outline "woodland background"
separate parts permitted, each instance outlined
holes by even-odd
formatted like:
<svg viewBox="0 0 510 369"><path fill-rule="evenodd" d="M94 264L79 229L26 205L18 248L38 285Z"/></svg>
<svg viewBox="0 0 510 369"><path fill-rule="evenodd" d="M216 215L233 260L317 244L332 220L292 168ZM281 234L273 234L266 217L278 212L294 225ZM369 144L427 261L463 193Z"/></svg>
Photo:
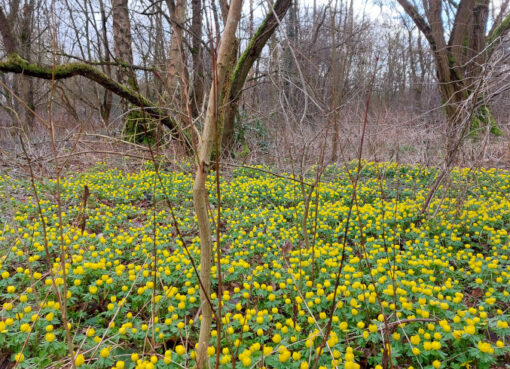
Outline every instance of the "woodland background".
<svg viewBox="0 0 510 369"><path fill-rule="evenodd" d="M289 9L276 21L279 26L267 41L238 89L238 110L229 112L231 124L224 127L223 142L229 157L244 161L282 165L298 157L313 162L322 150L327 162L356 158L367 98L370 94L364 156L371 160L396 160L430 165L442 162L448 149L449 125L448 104L440 90L441 85L429 40L407 11L395 1L332 0L328 1L303 0L282 5ZM140 115L138 106L118 97L119 87L108 88L86 75L89 71L70 72L73 77L50 81L26 75L22 67L13 73L4 66L1 81L0 141L4 152L21 153L18 135L28 137L34 156L45 157L49 144L44 121L51 116L61 150L69 150L75 145L90 159L114 152L141 149L132 145L122 146L121 140L143 144L147 137L155 135L164 152L177 156L186 154L185 143L170 139L181 131L198 131L202 128L213 67L211 60L217 48L228 9L227 1L185 0L58 0L1 0L0 5L0 58L5 64L9 54L15 53L28 62L49 67L77 62L94 68L110 80L124 84L145 98L148 106L155 106L181 128L157 130L158 124L132 124ZM483 50L496 49L495 56L475 63L484 70L476 76L498 129L498 135L490 134L491 124L475 126L464 137L455 162L462 165L476 163L504 167L509 163L508 131L509 127L508 41L505 30ZM239 59L273 5L265 1L248 0L243 6L232 63ZM446 40L454 32L456 20L470 19L459 12L474 1L424 1L410 4L422 13L435 2L442 6L440 19ZM481 32L489 34L501 23L508 29L508 1L485 1L487 15ZM3 155L4 165L13 165L13 155Z"/></svg>

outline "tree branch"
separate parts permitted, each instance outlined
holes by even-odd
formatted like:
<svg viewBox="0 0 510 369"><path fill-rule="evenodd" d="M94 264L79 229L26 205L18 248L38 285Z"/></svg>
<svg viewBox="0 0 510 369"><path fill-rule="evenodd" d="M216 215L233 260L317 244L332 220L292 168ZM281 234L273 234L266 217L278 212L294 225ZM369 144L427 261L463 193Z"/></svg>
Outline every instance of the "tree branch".
<svg viewBox="0 0 510 369"><path fill-rule="evenodd" d="M133 65L126 63L122 62L122 63L118 62L105 60L93 61L89 61L81 58L74 55L61 52L57 52L56 55L65 57L76 60L82 63L95 66L115 66L132 68L132 69L145 71L150 72L155 72L157 68L153 67L149 67L138 65Z"/></svg>
<svg viewBox="0 0 510 369"><path fill-rule="evenodd" d="M489 34L486 39L487 44L490 45L499 38L504 36L510 29L510 14L509 14L505 17L504 17L500 24L499 24L493 28Z"/></svg>
<svg viewBox="0 0 510 369"><path fill-rule="evenodd" d="M238 99L247 76L251 68L269 39L274 32L278 25L278 19L283 19L293 0L277 0L274 6L274 11L270 11L251 39L247 47L236 64L232 78L232 84L230 92L230 99L234 100Z"/></svg>
<svg viewBox="0 0 510 369"><path fill-rule="evenodd" d="M76 62L54 66L45 66L27 62L17 54L10 54L7 60L0 63L0 72L21 74L38 78L49 80L57 80L70 78L76 76L81 76L99 84L108 90L125 99L134 105L139 107L152 117L156 119L169 128L176 131L178 136L182 134L181 129L175 121L169 117L167 113L149 100L137 92L115 81L99 70L88 64Z"/></svg>
<svg viewBox="0 0 510 369"><path fill-rule="evenodd" d="M424 35L427 39L432 49L436 49L436 43L433 37L431 29L422 15L420 15L417 9L407 0L397 0L398 2L403 8L408 15L412 18L416 25L419 29Z"/></svg>

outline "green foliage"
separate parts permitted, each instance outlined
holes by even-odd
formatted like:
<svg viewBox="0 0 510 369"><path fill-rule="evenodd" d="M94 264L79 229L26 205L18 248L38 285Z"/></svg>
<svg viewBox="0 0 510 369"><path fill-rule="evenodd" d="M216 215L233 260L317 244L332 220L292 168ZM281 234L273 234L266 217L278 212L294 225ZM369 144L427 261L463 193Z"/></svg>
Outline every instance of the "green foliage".
<svg viewBox="0 0 510 369"><path fill-rule="evenodd" d="M311 204L308 231L315 240L314 248L303 249L301 222L304 206L299 184L252 169L242 168L221 179L222 219L220 244L223 279L220 368L230 368L237 351L237 367L304 368L314 359L328 322L338 270L344 254L330 336L318 363L324 367L356 368L363 359L377 369L382 360L382 333L388 320L392 361L400 367L447 368L486 368L502 364L509 350L510 266L508 225L510 221L510 173L499 170L453 170L448 188L439 188L438 198L431 203L428 217L418 222L422 202L438 171L426 167L364 162L344 249L344 235L353 189L350 177L356 170L356 163L348 163L346 168L328 167L318 188L319 208ZM74 350L86 360L80 368L193 367L199 324L199 284L187 252L197 264L201 254L192 203L192 172L161 172L162 184L157 180L152 165L147 164L140 172L128 173L99 167L64 179L58 189L52 179L37 184L47 228L46 240L28 182L14 182L3 176L0 181L0 199L6 202L5 183L11 192L28 194L11 200L18 212L0 231L0 338L0 349L14 360L23 348L22 368L69 364L62 314L45 259L49 255L55 283L62 292L65 275L68 289L67 310ZM84 234L74 223L82 210L80 201L85 184L91 191ZM61 191L63 240L61 244L54 192ZM162 204L166 194L172 204L182 238L176 232L167 206ZM211 206L218 207L213 174L208 181ZM216 336L214 331L209 352L214 365ZM65 246L65 274L59 260ZM213 287L218 285L215 266L212 271ZM210 299L216 308L219 299L215 292ZM285 252L281 249L288 240L292 248ZM312 267L318 272L312 281Z"/></svg>
<svg viewBox="0 0 510 369"><path fill-rule="evenodd" d="M501 136L503 133L495 120L489 107L484 104L477 112L473 120L471 127L471 135L476 136L478 135L478 132L481 128L489 126L491 133L497 136Z"/></svg>
<svg viewBox="0 0 510 369"><path fill-rule="evenodd" d="M144 113L138 109L132 109L127 113L124 125L124 135L126 140L132 142L142 144L153 144L155 141L156 127L156 123Z"/></svg>

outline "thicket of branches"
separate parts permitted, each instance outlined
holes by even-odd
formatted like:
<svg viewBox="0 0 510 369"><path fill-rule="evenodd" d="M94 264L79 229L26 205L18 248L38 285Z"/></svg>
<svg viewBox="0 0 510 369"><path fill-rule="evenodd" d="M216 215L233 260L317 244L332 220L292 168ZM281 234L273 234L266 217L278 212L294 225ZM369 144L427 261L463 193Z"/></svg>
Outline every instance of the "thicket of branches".
<svg viewBox="0 0 510 369"><path fill-rule="evenodd" d="M509 26L508 0L498 4L483 0L483 19L474 19L470 14L480 14L472 1L455 1L442 5L440 1L386 2L339 0L324 2L278 1L279 11L269 2L256 3L252 0L245 3L228 71L232 83L221 92L222 102L219 107L224 150L236 157L253 156L277 163L288 150L306 146L316 154L315 133L328 134L327 160L339 160L341 144L348 157L354 157L362 119L363 104L375 60L379 59L369 120L368 151L373 159L394 158L397 153L428 163L455 147L457 108L482 77L488 90L479 95L484 99L468 137L475 138L485 134L487 123L502 139L490 138L496 144L492 159L504 159L507 107L506 77L508 47L505 36ZM37 0L3 0L0 4L0 51L2 124L4 144L9 144L21 129L30 136L42 124L34 117L47 115L51 84L41 79L57 79L51 110L64 129L87 126L88 131L142 142L155 128L142 117L150 116L170 128L163 132L178 140L178 146L191 148L194 129L201 129L204 119L214 51L223 30L229 5L227 1L178 0L148 1L63 0L50 2ZM466 48L454 47L467 29L474 31ZM261 27L274 9L273 31L267 32ZM434 14L441 14L441 29L432 28ZM485 65L490 65L492 81L487 79Z"/></svg>

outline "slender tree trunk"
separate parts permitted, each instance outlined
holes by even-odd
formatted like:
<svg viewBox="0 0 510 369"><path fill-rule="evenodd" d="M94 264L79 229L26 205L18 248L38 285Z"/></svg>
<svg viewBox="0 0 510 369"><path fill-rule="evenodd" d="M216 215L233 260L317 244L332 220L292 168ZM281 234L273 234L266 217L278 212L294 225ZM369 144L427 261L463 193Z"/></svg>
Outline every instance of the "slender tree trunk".
<svg viewBox="0 0 510 369"><path fill-rule="evenodd" d="M288 43L283 55L284 59L283 66L284 64L284 90L285 94L291 103L293 102L292 96L293 92L292 85L295 67L294 62L293 56L290 48L295 46L297 37L296 31L297 15L297 8L296 1L292 3L286 25L286 34Z"/></svg>
<svg viewBox="0 0 510 369"><path fill-rule="evenodd" d="M106 75L110 78L112 78L112 69L110 64L111 60L107 32L107 19L105 11L104 4L103 0L99 0L101 17L102 42L104 46L104 59L107 64L105 68ZM101 115L104 121L107 126L109 125L109 121L112 105L113 96L110 90L105 89L104 92L103 99L101 107Z"/></svg>
<svg viewBox="0 0 510 369"><path fill-rule="evenodd" d="M114 55L118 64L117 71L117 78L119 82L134 91L139 92L138 84L135 72L132 67L133 63L133 58L131 28L129 15L128 0L112 0L113 33L114 43ZM147 120L138 109L138 106L131 106L123 99L121 105L124 118L124 134L128 140L132 141L141 142L151 138L153 134Z"/></svg>
<svg viewBox="0 0 510 369"><path fill-rule="evenodd" d="M192 8L192 23L191 27L192 39L192 51L193 73L192 105L192 112L194 116L198 116L204 97L204 73L203 58L202 35L202 0L191 0Z"/></svg>
<svg viewBox="0 0 510 369"><path fill-rule="evenodd" d="M292 0L277 0L274 5L265 18L251 39L247 47L244 51L235 65L232 65L230 76L227 83L220 92L224 93L219 111L219 119L222 128L221 133L221 147L224 154L229 154L233 147L234 130L235 118L237 114L239 100L242 94L242 89L253 64L258 58L263 48L266 44L278 25L278 19L282 20L292 3ZM233 45L233 51L230 61L235 63L236 52L234 52L236 45Z"/></svg>
<svg viewBox="0 0 510 369"><path fill-rule="evenodd" d="M21 26L20 43L20 55L28 61L32 61L32 39L33 23L34 1L32 0L30 2L26 3L23 9L23 17ZM24 102L26 103L26 107L24 110L24 119L26 126L30 129L33 127L35 119L34 112L35 108L34 95L34 82L32 78L24 76L22 79L22 86Z"/></svg>
<svg viewBox="0 0 510 369"><path fill-rule="evenodd" d="M331 15L332 49L331 61L332 77L332 91L331 108L333 112L333 134L331 139L332 146L331 161L335 163L338 159L339 141L340 130L339 123L339 108L344 98L345 79L349 72L352 59L354 17L353 12L353 0L350 0L349 5L346 4L346 14L343 20L343 33L346 40L339 54L336 47L337 37L337 32L335 23L334 14ZM342 1L339 7L343 7Z"/></svg>
<svg viewBox="0 0 510 369"><path fill-rule="evenodd" d="M211 227L207 210L208 196L206 186L206 180L210 165L211 155L214 145L217 128L216 112L218 91L222 91L226 80L228 63L233 50L236 30L241 16L242 0L231 0L228 15L218 52L216 64L216 78L213 78L201 139L199 147L197 169L193 189L193 200L199 228L201 252L200 268L200 277L203 288L199 291L202 310L202 317L197 352L197 369L207 368L208 357L207 350L211 334L211 328L213 313L210 303L212 249L212 242Z"/></svg>
<svg viewBox="0 0 510 369"><path fill-rule="evenodd" d="M337 54L336 27L336 14L338 2L335 2L335 7L331 10L330 15L331 43L331 69L332 73L331 102L331 112L333 127L333 134L331 138L331 162L335 163L338 158L339 125L338 103L339 73L339 59ZM315 6L314 11L315 13Z"/></svg>

